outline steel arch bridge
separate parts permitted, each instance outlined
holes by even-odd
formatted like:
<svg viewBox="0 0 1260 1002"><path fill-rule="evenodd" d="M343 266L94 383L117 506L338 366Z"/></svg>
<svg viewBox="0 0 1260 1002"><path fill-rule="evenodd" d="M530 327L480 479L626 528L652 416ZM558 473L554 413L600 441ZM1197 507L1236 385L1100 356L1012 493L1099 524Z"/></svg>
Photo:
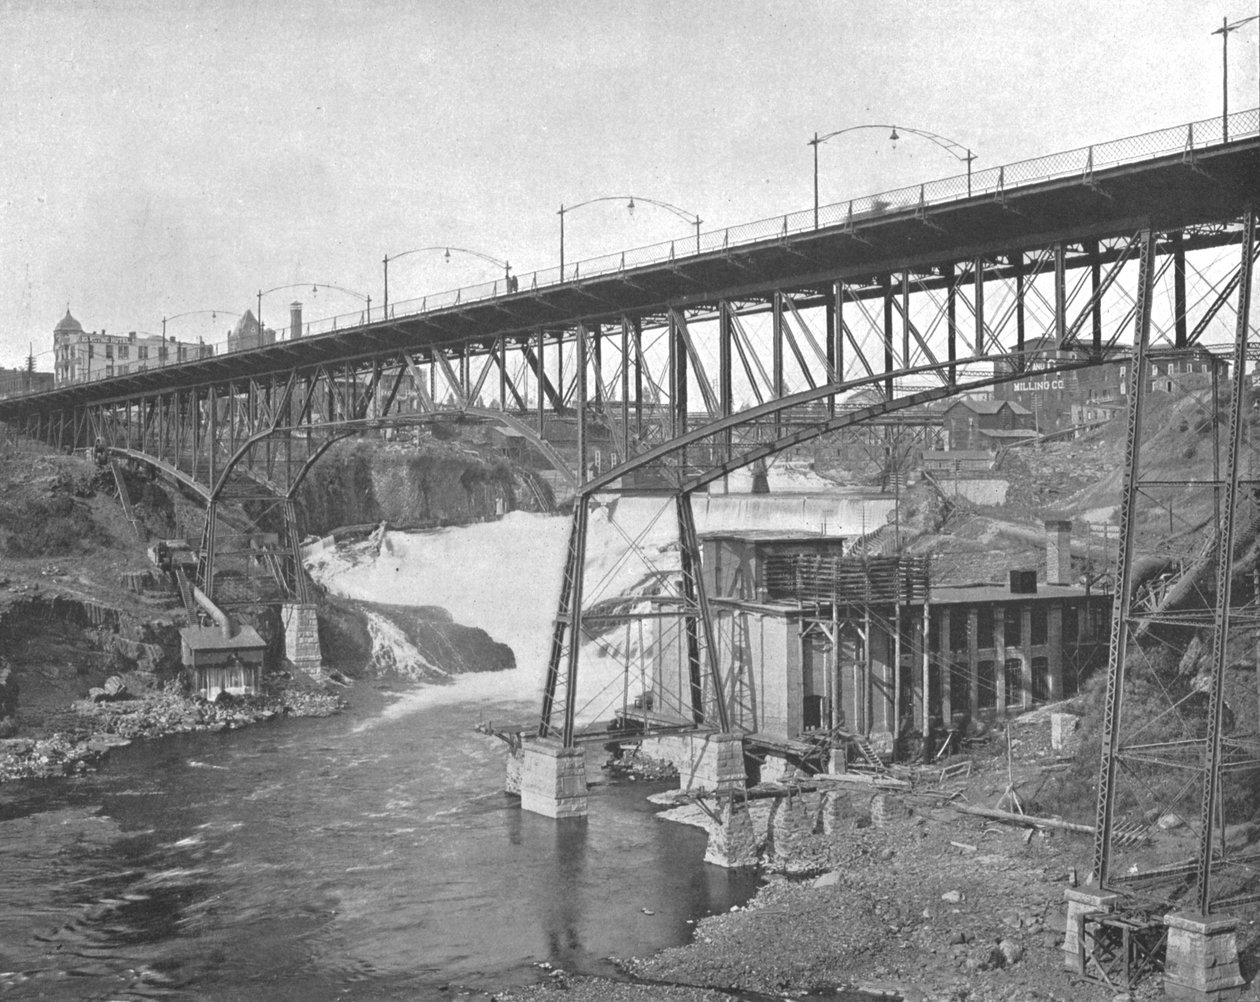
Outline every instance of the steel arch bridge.
<svg viewBox="0 0 1260 1002"><path fill-rule="evenodd" d="M388 317L261 347L0 400L0 420L10 432L63 448L91 448L147 464L183 484L207 504L197 583L212 597L219 583L218 523L228 503L280 514L275 576L287 596L305 597L296 539L295 493L316 462L339 438L401 426L462 419L501 422L528 436L550 465L566 472L576 498L538 732L577 742L573 708L582 653L583 570L590 506L603 496L653 491L674 503L683 558L679 607L687 628L700 724L724 728L727 699L710 626L688 498L735 470L824 434L895 419L926 404L1035 373L1089 367L1131 352L1123 557L1131 559L1142 497L1141 373L1159 353L1227 346L1236 412L1244 397L1243 364L1251 358L1251 279L1258 251L1253 214L1260 199L1260 111L1234 115L1226 142L1215 119L976 173L969 193L956 178L826 207L817 225L808 211L700 235L694 253L651 247L519 281L393 305ZM1222 737L1221 709L1233 615L1226 586L1214 588L1203 627L1218 639L1209 725L1176 753L1195 768L1205 798L1196 887L1206 888L1227 857L1233 874L1252 872L1219 850L1220 776L1243 770L1253 745ZM1126 587L1117 588L1095 874L1103 887L1124 885L1113 864L1119 787L1128 764L1149 753L1124 716L1125 653L1145 620ZM1209 527L1218 583L1231 578L1236 494L1251 482L1231 443L1215 486L1222 516ZM1230 443L1242 442L1245 413L1230 418Z"/></svg>

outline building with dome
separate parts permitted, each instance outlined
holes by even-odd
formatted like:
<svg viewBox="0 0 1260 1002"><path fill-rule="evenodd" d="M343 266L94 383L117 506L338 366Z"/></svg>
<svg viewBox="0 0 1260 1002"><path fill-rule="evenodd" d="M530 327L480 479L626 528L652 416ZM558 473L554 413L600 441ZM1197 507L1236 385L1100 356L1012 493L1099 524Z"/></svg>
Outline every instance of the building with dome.
<svg viewBox="0 0 1260 1002"><path fill-rule="evenodd" d="M144 332L110 335L103 331L86 331L78 320L68 311L54 329L54 384L58 387L91 380L125 375L161 365L179 363L213 355L213 346L201 342L183 342Z"/></svg>

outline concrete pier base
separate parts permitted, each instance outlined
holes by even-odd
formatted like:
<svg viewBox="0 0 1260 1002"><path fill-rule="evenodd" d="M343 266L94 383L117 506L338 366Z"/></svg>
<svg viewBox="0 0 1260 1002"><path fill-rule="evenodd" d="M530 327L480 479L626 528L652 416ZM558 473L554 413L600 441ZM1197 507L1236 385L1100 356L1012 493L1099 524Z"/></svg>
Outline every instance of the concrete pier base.
<svg viewBox="0 0 1260 1002"><path fill-rule="evenodd" d="M687 761L679 763L680 788L694 792L743 791L746 787L746 776L742 737L732 734L697 734L685 736Z"/></svg>
<svg viewBox="0 0 1260 1002"><path fill-rule="evenodd" d="M521 806L523 810L556 819L585 818L588 812L588 791L585 767L585 753L581 747L565 748L558 742L545 739L536 739L523 742L520 781Z"/></svg>
<svg viewBox="0 0 1260 1002"><path fill-rule="evenodd" d="M285 603L281 610L285 634L285 655L293 665L312 677L317 679L321 677L323 669L316 604L311 603Z"/></svg>
<svg viewBox="0 0 1260 1002"><path fill-rule="evenodd" d="M741 797L729 797L722 808L719 823L709 826L709 837L705 855L705 862L726 868L737 868L754 866L758 863L757 840L747 804Z"/></svg>
<svg viewBox="0 0 1260 1002"><path fill-rule="evenodd" d="M1087 941L1081 943L1084 935L1083 919L1086 914L1093 912L1110 912L1114 910L1118 895L1095 889L1069 889L1064 892L1067 906L1063 947L1065 968L1077 974L1084 974L1085 963L1083 958L1090 954L1092 944Z"/></svg>
<svg viewBox="0 0 1260 1002"><path fill-rule="evenodd" d="M1237 919L1232 917L1205 917L1197 914L1175 913L1164 916L1168 931L1165 960L1164 991L1166 997L1181 1002L1231 1002L1240 996L1244 981L1240 974L1236 936Z"/></svg>

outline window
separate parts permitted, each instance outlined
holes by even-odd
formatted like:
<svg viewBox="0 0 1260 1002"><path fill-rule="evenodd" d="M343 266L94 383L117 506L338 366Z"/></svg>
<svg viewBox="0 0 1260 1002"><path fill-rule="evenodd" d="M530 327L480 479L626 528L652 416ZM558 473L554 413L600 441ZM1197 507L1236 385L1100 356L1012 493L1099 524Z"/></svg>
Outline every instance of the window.
<svg viewBox="0 0 1260 1002"><path fill-rule="evenodd" d="M964 650L968 648L967 625L967 617L962 609L955 608L951 610L949 622L949 650Z"/></svg>
<svg viewBox="0 0 1260 1002"><path fill-rule="evenodd" d="M129 347L125 345L119 345L117 351L117 356L120 360L129 358Z"/></svg>
<svg viewBox="0 0 1260 1002"><path fill-rule="evenodd" d="M982 660L977 664L978 680L978 709L995 709L997 704L997 695L995 669L995 662L991 660Z"/></svg>
<svg viewBox="0 0 1260 1002"><path fill-rule="evenodd" d="M148 357L149 350L147 346L138 346L138 358L145 361Z"/></svg>
<svg viewBox="0 0 1260 1002"><path fill-rule="evenodd" d="M1031 610L1030 641L1031 645L1043 645L1047 642L1048 626L1048 614L1045 606L1037 605Z"/></svg>
<svg viewBox="0 0 1260 1002"><path fill-rule="evenodd" d="M994 619L994 608L990 606L981 606L976 611L977 633L977 647L982 648L989 648L994 646Z"/></svg>
<svg viewBox="0 0 1260 1002"><path fill-rule="evenodd" d="M1019 706L1023 704L1022 658L1011 658L1004 661L1004 678L1006 706Z"/></svg>
<svg viewBox="0 0 1260 1002"><path fill-rule="evenodd" d="M950 705L951 715L970 713L972 708L970 698L970 680L966 663L955 663L950 665Z"/></svg>
<svg viewBox="0 0 1260 1002"><path fill-rule="evenodd" d="M1022 608L1018 606L1005 606L1004 614L1005 645L1010 646L1020 646L1022 642Z"/></svg>
<svg viewBox="0 0 1260 1002"><path fill-rule="evenodd" d="M1063 642L1068 645L1077 643L1078 625L1078 612L1076 606L1065 606L1062 611L1062 628Z"/></svg>
<svg viewBox="0 0 1260 1002"><path fill-rule="evenodd" d="M1032 696L1034 701L1041 702L1047 701L1050 697L1049 663L1046 657L1034 657L1031 662L1033 691Z"/></svg>

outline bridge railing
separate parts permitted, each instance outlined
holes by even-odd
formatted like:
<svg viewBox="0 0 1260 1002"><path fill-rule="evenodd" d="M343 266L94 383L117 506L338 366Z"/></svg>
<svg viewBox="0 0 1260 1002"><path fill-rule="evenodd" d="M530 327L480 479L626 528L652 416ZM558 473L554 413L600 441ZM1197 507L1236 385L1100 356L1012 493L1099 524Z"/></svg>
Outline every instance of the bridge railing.
<svg viewBox="0 0 1260 1002"><path fill-rule="evenodd" d="M973 172L820 206L816 227L812 208L587 259L566 266L563 276L558 267L536 271L518 279L521 288L530 289L610 274L690 256L712 253L837 225L870 223L895 212L929 207L981 197L1002 197L1017 187L1072 177L1088 180L1095 171L1162 156L1181 154L1190 159L1204 147L1224 143L1224 121L1217 117ZM489 298L505 293L504 281L500 280L391 304L390 317L400 317ZM1260 134L1260 108L1229 115L1229 136L1236 140Z"/></svg>
<svg viewBox="0 0 1260 1002"><path fill-rule="evenodd" d="M1004 198L1023 186L1070 178L1089 181L1094 172L1158 157L1180 154L1190 163L1201 149L1226 143L1226 123L1217 117L1025 160L820 206L816 222L811 208L574 262L562 271L557 267L455 289L389 304L388 319L401 319L462 305L662 263L676 259L726 251L838 225L864 226L894 214L983 198ZM302 331L278 328L277 341L327 334L384 318L360 310L304 322ZM1260 135L1260 108L1233 113L1228 119L1229 141ZM203 346L201 356L229 354L226 343ZM145 367L178 364L190 358L170 358ZM103 372L92 379L109 378Z"/></svg>

